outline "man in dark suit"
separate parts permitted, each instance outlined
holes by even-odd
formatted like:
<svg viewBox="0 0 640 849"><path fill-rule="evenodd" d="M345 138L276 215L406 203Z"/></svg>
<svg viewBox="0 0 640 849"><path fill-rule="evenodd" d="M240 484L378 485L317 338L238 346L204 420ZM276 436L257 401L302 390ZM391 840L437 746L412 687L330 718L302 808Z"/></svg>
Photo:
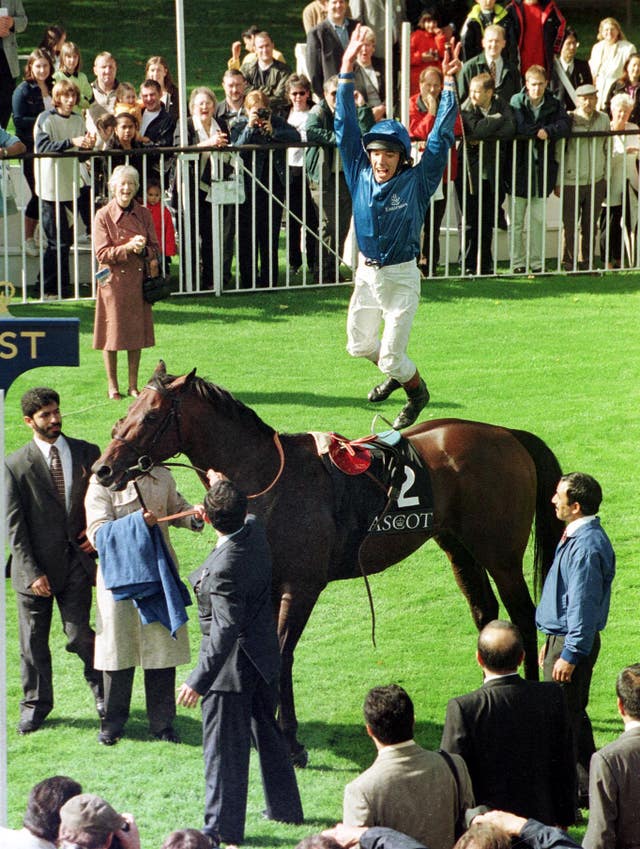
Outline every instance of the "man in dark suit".
<svg viewBox="0 0 640 849"><path fill-rule="evenodd" d="M54 597L58 606L67 640L66 650L78 654L84 665L84 676L93 692L99 715L103 709L102 674L93 668L95 634L88 624L96 564L90 555L92 549L86 538L84 500L92 465L100 454L99 446L62 435L58 393L48 388L34 388L24 394L21 403L25 423L33 432L33 440L7 458L7 521L11 558L11 576L17 599L23 695L18 733L25 734L38 730L53 707L53 694L51 657L48 645Z"/></svg>
<svg viewBox="0 0 640 849"><path fill-rule="evenodd" d="M211 487L205 496L204 507L207 518L218 533L217 545L204 564L189 577L197 596L201 629L203 636L198 664L178 693L177 703L193 708L202 695L203 742L206 784L204 830L214 847L222 842L235 845L243 843L247 796L250 741L254 741L259 758L266 803L265 815L272 820L300 824L303 816L295 775L275 713L277 704L280 656L271 598L272 584L271 557L264 529L255 516L247 516L247 498L230 481L214 472L209 472Z"/></svg>
<svg viewBox="0 0 640 849"><path fill-rule="evenodd" d="M307 34L306 62L313 91L321 100L324 96L323 87L325 82L331 77L339 73L343 54L358 21L346 18L347 6L346 0L328 0L327 11L327 18Z"/></svg>
<svg viewBox="0 0 640 849"><path fill-rule="evenodd" d="M484 73L490 73L495 82L495 93L508 103L513 95L521 89L521 78L519 70L513 62L509 61L505 52L506 44L505 31L502 26L496 24L486 27L482 40L483 52L465 62L458 77L459 100L463 101L468 97L471 78Z"/></svg>
<svg viewBox="0 0 640 849"><path fill-rule="evenodd" d="M525 657L520 631L509 622L494 620L482 630L478 639L477 660L484 673L484 685L479 689L449 701L440 748L464 757L471 777L476 803L538 820L549 825L569 826L574 819L576 773L573 755L571 726L563 692L557 684L523 680L516 671Z"/></svg>
<svg viewBox="0 0 640 849"><path fill-rule="evenodd" d="M596 752L592 757L590 765L589 800L590 806L588 826L583 842L584 849L611 849L640 845L640 816L637 801L640 796L640 664L634 664L620 671L616 684L618 710L625 726L624 733L615 741Z"/></svg>

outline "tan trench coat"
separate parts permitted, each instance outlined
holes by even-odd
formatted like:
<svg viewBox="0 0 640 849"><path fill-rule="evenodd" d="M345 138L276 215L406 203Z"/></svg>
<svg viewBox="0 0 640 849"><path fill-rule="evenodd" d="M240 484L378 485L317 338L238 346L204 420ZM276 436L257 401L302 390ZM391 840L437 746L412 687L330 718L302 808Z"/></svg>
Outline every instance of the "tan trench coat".
<svg viewBox="0 0 640 849"><path fill-rule="evenodd" d="M190 662L190 651L186 624L180 628L174 641L167 629L159 622L143 625L132 600L115 601L111 592L105 588L101 568L97 569L97 601L95 655L95 668L112 671L138 666L148 669L176 666ZM103 486L92 475L85 499L88 537L95 547L95 535L101 524L118 519L142 509L132 482L121 492L113 492ZM147 508L160 517L187 510L192 506L177 491L176 484L169 470L164 468L154 468L150 473L139 478L137 483ZM168 525L193 529L191 516L158 525L177 566L177 559L169 538Z"/></svg>

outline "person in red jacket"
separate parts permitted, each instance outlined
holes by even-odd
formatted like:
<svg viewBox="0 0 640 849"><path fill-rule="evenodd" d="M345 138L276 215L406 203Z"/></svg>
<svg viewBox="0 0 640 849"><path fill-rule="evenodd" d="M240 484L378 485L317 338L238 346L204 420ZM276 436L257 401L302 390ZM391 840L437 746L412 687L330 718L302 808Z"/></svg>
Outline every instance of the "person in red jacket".
<svg viewBox="0 0 640 849"><path fill-rule="evenodd" d="M164 257L164 267L166 276L170 274L171 258L177 254L175 227L169 209L161 203L161 189L160 182L155 178L149 178L147 182L146 205L151 214L158 242L161 246Z"/></svg>

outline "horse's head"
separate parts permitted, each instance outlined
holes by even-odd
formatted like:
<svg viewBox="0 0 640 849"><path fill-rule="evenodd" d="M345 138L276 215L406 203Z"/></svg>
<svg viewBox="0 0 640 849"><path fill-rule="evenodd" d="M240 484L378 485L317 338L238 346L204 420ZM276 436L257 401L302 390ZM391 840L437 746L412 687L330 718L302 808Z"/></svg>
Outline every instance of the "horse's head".
<svg viewBox="0 0 640 849"><path fill-rule="evenodd" d="M129 409L126 416L117 422L112 431L112 440L95 464L92 469L100 483L113 489L123 489L127 482L150 470L155 465L183 450L183 436L180 425L180 405L195 375L195 368L189 374L173 379L167 378L165 363L161 359L149 382Z"/></svg>

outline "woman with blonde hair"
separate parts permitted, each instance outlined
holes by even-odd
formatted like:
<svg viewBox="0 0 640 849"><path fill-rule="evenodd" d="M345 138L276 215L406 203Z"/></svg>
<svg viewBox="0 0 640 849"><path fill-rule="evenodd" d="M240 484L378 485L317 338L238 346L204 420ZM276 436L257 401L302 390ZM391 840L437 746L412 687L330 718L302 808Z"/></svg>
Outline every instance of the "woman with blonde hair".
<svg viewBox="0 0 640 849"><path fill-rule="evenodd" d="M597 40L592 49L589 61L594 83L598 91L597 109L604 110L609 92L613 84L622 76L625 64L629 56L636 51L635 46L627 40L619 22L614 17L607 17L600 22L597 36Z"/></svg>

